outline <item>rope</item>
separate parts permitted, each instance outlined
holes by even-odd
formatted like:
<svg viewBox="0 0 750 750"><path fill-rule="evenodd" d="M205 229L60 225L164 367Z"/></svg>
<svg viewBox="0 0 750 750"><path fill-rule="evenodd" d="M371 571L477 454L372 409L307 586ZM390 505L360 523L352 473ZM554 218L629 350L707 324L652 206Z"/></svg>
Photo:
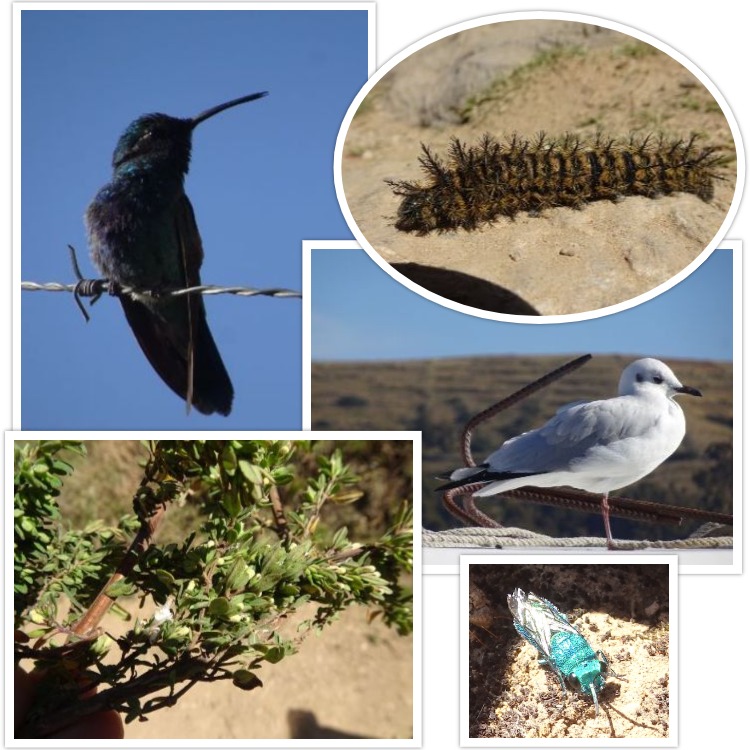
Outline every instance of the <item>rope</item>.
<svg viewBox="0 0 750 750"><path fill-rule="evenodd" d="M518 528L506 527L497 528L475 527L467 527L440 531L422 530L422 547L442 548L446 547L499 548L552 547L573 548L606 547L606 539L602 537L555 538ZM676 549L721 549L733 547L733 536L719 536L717 537L702 537L665 541L652 541L614 540L614 550Z"/></svg>

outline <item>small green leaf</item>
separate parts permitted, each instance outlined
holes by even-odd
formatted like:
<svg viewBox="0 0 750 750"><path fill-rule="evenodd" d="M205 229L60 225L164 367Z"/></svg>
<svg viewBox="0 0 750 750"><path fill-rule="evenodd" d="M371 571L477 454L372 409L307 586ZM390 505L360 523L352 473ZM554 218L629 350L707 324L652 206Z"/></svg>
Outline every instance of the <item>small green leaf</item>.
<svg viewBox="0 0 750 750"><path fill-rule="evenodd" d="M286 465L272 470L272 478L275 484L280 485L284 485L290 483L294 477L294 473Z"/></svg>
<svg viewBox="0 0 750 750"><path fill-rule="evenodd" d="M133 596L137 591L137 587L133 584L125 580L121 580L115 582L106 589L105 593L110 597L114 599L123 596Z"/></svg>
<svg viewBox="0 0 750 750"><path fill-rule="evenodd" d="M47 624L47 618L40 612L36 609L32 609L29 613L29 618L32 623L40 625L43 624Z"/></svg>
<svg viewBox="0 0 750 750"><path fill-rule="evenodd" d="M238 516L242 509L242 505L238 494L234 492L226 492L223 496L221 501L222 505L230 517L234 518Z"/></svg>
<svg viewBox="0 0 750 750"><path fill-rule="evenodd" d="M364 496L364 492L357 490L345 490L336 493L330 496L330 500L336 504L343 505L354 503Z"/></svg>
<svg viewBox="0 0 750 750"><path fill-rule="evenodd" d="M233 684L243 690L251 690L258 687L262 687L263 683L254 672L244 669L239 669L233 673Z"/></svg>
<svg viewBox="0 0 750 750"><path fill-rule="evenodd" d="M175 584L175 579L173 575L167 571L162 569L159 569L154 572L155 577L162 583L167 587L172 588Z"/></svg>
<svg viewBox="0 0 750 750"><path fill-rule="evenodd" d="M253 568L247 565L242 559L238 558L233 565L227 575L226 582L226 589L229 591L237 591L243 589L249 581L254 572Z"/></svg>
<svg viewBox="0 0 750 750"><path fill-rule="evenodd" d="M221 617L226 616L230 609L230 601L225 597L218 597L212 601L208 608L209 614L215 617Z"/></svg>
<svg viewBox="0 0 750 750"><path fill-rule="evenodd" d="M238 465L241 473L251 484L261 485L263 482L263 476L262 472L258 466L253 464L247 460L241 459Z"/></svg>
<svg viewBox="0 0 750 750"><path fill-rule="evenodd" d="M268 649L268 650L265 654L265 658L269 663L274 664L278 663L285 657L286 653L284 648L275 646Z"/></svg>
<svg viewBox="0 0 750 750"><path fill-rule="evenodd" d="M226 473L233 477L237 469L237 459L235 451L231 444L227 443L222 450L221 459L222 466Z"/></svg>

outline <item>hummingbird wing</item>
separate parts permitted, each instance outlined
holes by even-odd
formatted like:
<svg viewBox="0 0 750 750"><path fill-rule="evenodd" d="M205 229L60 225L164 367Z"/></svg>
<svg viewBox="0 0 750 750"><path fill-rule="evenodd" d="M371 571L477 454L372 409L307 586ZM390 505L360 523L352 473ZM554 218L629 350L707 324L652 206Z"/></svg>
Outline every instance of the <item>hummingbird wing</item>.
<svg viewBox="0 0 750 750"><path fill-rule="evenodd" d="M233 387L207 323L204 303L201 294L191 294L173 298L149 301L127 297L120 298L126 317L146 357L165 383L191 406L205 414L218 413L226 415L230 412L233 398ZM183 194L175 204L174 215L175 247L179 248L179 286L189 287L201 284L200 269L203 258L202 244L192 207L187 196Z"/></svg>

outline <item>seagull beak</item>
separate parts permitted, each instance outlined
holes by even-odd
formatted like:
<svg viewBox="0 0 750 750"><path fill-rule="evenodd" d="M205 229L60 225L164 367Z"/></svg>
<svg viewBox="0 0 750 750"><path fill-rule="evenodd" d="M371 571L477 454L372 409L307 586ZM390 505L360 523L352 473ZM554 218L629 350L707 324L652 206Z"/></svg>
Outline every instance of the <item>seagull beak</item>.
<svg viewBox="0 0 750 750"><path fill-rule="evenodd" d="M695 388L688 386L682 386L674 389L676 393L686 394L695 396L702 397L701 391Z"/></svg>

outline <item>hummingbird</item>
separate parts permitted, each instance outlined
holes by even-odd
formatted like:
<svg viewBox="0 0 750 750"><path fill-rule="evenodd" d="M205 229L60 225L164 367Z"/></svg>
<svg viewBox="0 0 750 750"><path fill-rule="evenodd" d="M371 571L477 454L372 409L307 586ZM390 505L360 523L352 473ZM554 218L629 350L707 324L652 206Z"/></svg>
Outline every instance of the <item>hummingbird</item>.
<svg viewBox="0 0 750 750"><path fill-rule="evenodd" d="M133 121L119 138L112 158L113 176L110 182L100 189L86 210L85 221L92 261L106 278L117 284L156 293L121 294L120 299L126 318L145 356L165 383L186 402L188 413L193 405L200 413L229 415L235 391L208 326L202 295L159 296L157 292L200 285L200 269L203 259L203 248L193 209L184 189L184 179L189 169L193 131L201 123L229 108L264 97L269 92L258 92L217 105L191 118L177 118L159 113L146 114Z"/></svg>

